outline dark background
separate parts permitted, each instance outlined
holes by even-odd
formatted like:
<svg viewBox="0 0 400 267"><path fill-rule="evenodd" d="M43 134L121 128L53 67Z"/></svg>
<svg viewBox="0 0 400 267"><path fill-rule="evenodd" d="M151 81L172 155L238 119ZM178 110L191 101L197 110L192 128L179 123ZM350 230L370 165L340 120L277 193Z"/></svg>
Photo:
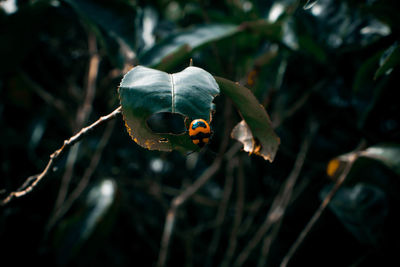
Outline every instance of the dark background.
<svg viewBox="0 0 400 267"><path fill-rule="evenodd" d="M274 162L270 163L259 157L238 151L227 161L223 161L216 175L178 211L166 266L219 266L226 260L231 267L263 224L274 199L291 172L304 140L309 140L309 149L283 218L268 255L262 253L262 240L250 251L244 266L278 266L335 181L326 174L326 166L331 159L354 150L362 143L363 148L385 143L396 151L400 142L399 71L399 48L400 12L398 0L297 1L293 0L261 1L149 1L39 0L35 1L15 1L16 11L0 8L0 191L2 199L22 185L27 178L44 170L51 154L80 129L119 107L117 88L122 77L131 67L142 63L145 53L173 35L206 23L238 25L246 30L196 47L189 53L164 59L173 63L162 69L169 72L181 71L193 59L194 64L215 75L239 82L249 88L266 108L281 139L281 144ZM221 94L215 101L217 111L211 125L215 133L211 143L206 149L188 156L175 152L168 153L146 150L131 141L120 116L106 124L76 145L57 162L56 167L32 192L0 208L0 261L16 264L49 264L53 266L156 266L165 219L171 200L197 179L216 159L218 151L226 152L237 143L229 137L230 131L241 119L230 100ZM291 260L288 266L377 266L398 265L399 231L397 215L399 208L399 160L394 156L395 166L368 159L356 163L344 185L308 234ZM227 254L232 238L237 242L231 259ZM238 232L234 231L235 219L239 221ZM0 1L2 7L12 1ZM270 230L262 238L273 236ZM62 216L56 216L60 209L64 209ZM202 36L192 36L194 41Z"/></svg>

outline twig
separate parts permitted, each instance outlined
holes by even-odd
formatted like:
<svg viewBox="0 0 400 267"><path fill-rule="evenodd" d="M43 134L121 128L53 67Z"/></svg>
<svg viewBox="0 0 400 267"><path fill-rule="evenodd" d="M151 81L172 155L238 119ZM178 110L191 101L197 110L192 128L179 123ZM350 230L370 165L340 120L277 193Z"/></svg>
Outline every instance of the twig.
<svg viewBox="0 0 400 267"><path fill-rule="evenodd" d="M76 117L75 126L75 130L82 128L88 119L92 109L92 105L94 98L96 90L96 84L99 67L100 59L97 49L97 42L95 34L90 30L88 33L88 51L90 56L86 78L86 84L85 89L86 94L82 106L78 110ZM61 184L55 204L53 214L54 216L55 211L61 207L66 197L71 179L73 175L76 159L79 152L79 144L72 148L69 153L67 158L66 169L61 181Z"/></svg>
<svg viewBox="0 0 400 267"><path fill-rule="evenodd" d="M105 123L115 118L119 114L120 114L122 109L123 108L119 107L111 113L105 116L100 117L98 120L89 126L81 129L78 133L71 137L67 140L65 140L63 146L50 155L50 159L45 168L41 173L27 178L30 182L26 182L16 191L9 193L7 197L1 201L1 205L4 205L10 202L13 198L17 198L25 195L31 192L39 182L51 172L52 168L57 160L66 152L66 150L79 141L84 137Z"/></svg>
<svg viewBox="0 0 400 267"><path fill-rule="evenodd" d="M157 265L159 267L165 266L166 261L170 242L174 227L177 212L178 208L182 205L196 193L204 184L210 180L215 173L219 170L222 160L222 156L218 156L214 161L212 165L209 166L197 180L180 194L172 200L171 206L167 213L163 234L161 242L161 246L158 260Z"/></svg>
<svg viewBox="0 0 400 267"><path fill-rule="evenodd" d="M142 190L146 190L150 195L154 195L154 189L151 188L155 185L151 184L156 182L154 182L150 183L150 180L145 179L141 179L135 180L129 179L131 180L125 180L123 181L125 186L131 185L136 188L138 188ZM208 207L214 208L218 207L218 201L217 201L206 196L198 193L197 193L193 195L191 199L198 204L201 205ZM164 185L160 185L158 190L160 190L162 194L166 194L170 197L175 197L181 193L181 190L175 188L170 186Z"/></svg>
<svg viewBox="0 0 400 267"><path fill-rule="evenodd" d="M304 164L307 153L310 146L311 141L317 129L316 125L312 124L310 131L307 135L302 144L300 150L298 154L292 171L286 181L281 191L275 198L272 204L264 222L248 243L247 245L239 255L234 265L235 266L242 266L249 256L251 252L255 249L264 236L275 224L280 222L283 218L293 190L295 184L299 175ZM276 231L279 231L279 226L277 226ZM269 241L265 241L264 243L271 242L274 240ZM277 233L274 233L272 237L276 236Z"/></svg>
<svg viewBox="0 0 400 267"><path fill-rule="evenodd" d="M294 187L299 176L303 165L305 161L308 150L310 146L311 141L314 137L318 126L312 123L310 131L307 136L304 140L302 146L298 155L293 169L291 173L288 178L283 191L280 197L281 201L280 205L282 210L282 215L272 227L271 232L264 239L261 257L259 258L258 267L264 266L267 260L272 243L274 242L278 234L282 224L284 213L287 208L291 202L291 199L293 195Z"/></svg>
<svg viewBox="0 0 400 267"><path fill-rule="evenodd" d="M256 218L256 216L258 212L265 203L264 199L262 197L258 197L257 199L252 202L246 210L248 210L249 211L246 217L246 218L241 224L237 234L240 237L246 235L246 233L248 233Z"/></svg>
<svg viewBox="0 0 400 267"><path fill-rule="evenodd" d="M317 92L323 88L326 84L326 80L323 80L314 85L311 89L303 93L303 95L294 103L284 111L283 112L275 113L270 116L274 119L272 119L272 124L273 128L277 128L281 125L282 125L284 121L292 116L305 105L313 93Z"/></svg>
<svg viewBox="0 0 400 267"><path fill-rule="evenodd" d="M349 157L345 168L342 173L337 180L334 186L325 198L318 209L314 214L308 223L300 234L283 259L279 267L286 267L290 260L312 228L328 205L338 190L342 185L346 179L355 161L359 155L359 149Z"/></svg>
<svg viewBox="0 0 400 267"><path fill-rule="evenodd" d="M37 83L30 78L25 72L21 71L20 74L23 81L29 84L33 91L49 105L54 106L54 108L58 110L62 115L66 117L66 119L69 119L69 116L67 116L68 112L68 110L63 102L49 93ZM70 119L69 123L71 124L72 122Z"/></svg>
<svg viewBox="0 0 400 267"><path fill-rule="evenodd" d="M100 141L88 167L74 190L69 196L60 208L56 210L52 217L50 218L46 227L46 231L49 232L52 227L69 209L75 201L80 196L87 186L91 177L98 165L100 161L103 151L111 136L112 131L115 125L114 121L109 124L104 132L102 137Z"/></svg>
<svg viewBox="0 0 400 267"><path fill-rule="evenodd" d="M244 174L243 165L240 160L238 168L237 181L236 189L237 187L237 195L235 213L231 234L229 240L229 245L227 249L226 255L221 265L223 267L227 267L230 263L237 245L237 243L239 228L241 224L243 215L244 203L245 198L244 195Z"/></svg>
<svg viewBox="0 0 400 267"><path fill-rule="evenodd" d="M225 124L224 134L227 138L224 138L219 148L218 154L212 165L208 167L198 179L172 200L171 206L167 213L166 218L163 235L161 242L161 246L157 266L161 267L165 265L167 258L170 241L173 231L177 212L178 208L182 205L198 191L203 185L209 181L212 177L219 169L223 159L232 159L234 155L238 152L241 146L232 146L231 149L224 154L228 146L229 142L230 127L228 127L229 125L232 109L232 103L226 99L224 113L225 120L228 124Z"/></svg>
<svg viewBox="0 0 400 267"><path fill-rule="evenodd" d="M89 63L88 67L86 83L86 92L85 99L77 114L77 126L80 128L85 124L91 112L93 100L95 96L96 90L96 84L99 68L100 61L100 57L98 53L96 35L92 31L88 31L88 51L90 55Z"/></svg>
<svg viewBox="0 0 400 267"><path fill-rule="evenodd" d="M233 158L226 166L226 176L225 187L220 205L219 206L217 214L217 217L215 221L216 230L215 230L209 247L208 252L207 258L205 266L212 266L213 258L217 250L221 234L221 227L224 221L227 212L229 201L232 191L233 187L234 175L234 171L238 163L237 158Z"/></svg>

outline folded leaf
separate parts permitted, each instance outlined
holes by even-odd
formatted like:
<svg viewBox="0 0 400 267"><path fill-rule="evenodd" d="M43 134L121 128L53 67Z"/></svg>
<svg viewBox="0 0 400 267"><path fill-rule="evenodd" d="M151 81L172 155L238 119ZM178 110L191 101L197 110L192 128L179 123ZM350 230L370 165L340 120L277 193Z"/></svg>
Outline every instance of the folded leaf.
<svg viewBox="0 0 400 267"><path fill-rule="evenodd" d="M269 117L265 109L258 101L249 89L238 84L223 78L215 77L223 93L229 96L242 116L243 121L236 126L232 131L231 136L244 144L244 150L250 153L262 156L266 160L273 161L279 145L281 141L274 131Z"/></svg>

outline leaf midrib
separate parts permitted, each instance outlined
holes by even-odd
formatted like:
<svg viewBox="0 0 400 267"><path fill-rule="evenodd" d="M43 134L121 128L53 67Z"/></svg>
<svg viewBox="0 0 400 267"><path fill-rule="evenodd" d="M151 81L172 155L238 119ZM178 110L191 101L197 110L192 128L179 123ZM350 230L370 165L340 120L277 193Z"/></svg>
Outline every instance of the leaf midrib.
<svg viewBox="0 0 400 267"><path fill-rule="evenodd" d="M173 74L169 74L171 86L171 112L174 113L175 113L175 85L174 81Z"/></svg>

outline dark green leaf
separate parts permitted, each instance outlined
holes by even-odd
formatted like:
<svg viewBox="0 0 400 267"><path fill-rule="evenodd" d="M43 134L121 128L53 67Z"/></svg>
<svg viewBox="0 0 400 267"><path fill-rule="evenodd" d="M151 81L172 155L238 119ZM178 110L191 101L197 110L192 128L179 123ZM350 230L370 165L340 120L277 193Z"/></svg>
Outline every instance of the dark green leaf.
<svg viewBox="0 0 400 267"><path fill-rule="evenodd" d="M299 45L302 50L307 53L311 55L316 60L322 64L326 62L327 58L327 56L324 50L314 39L309 36L305 35L301 35L298 39Z"/></svg>
<svg viewBox="0 0 400 267"><path fill-rule="evenodd" d="M136 12L134 7L132 5L122 2L107 4L107 2L98 2L90 0L63 0L71 5L74 9L91 28L96 34L100 42L104 45L115 64L122 67L126 60L132 60L135 55L135 26L134 21Z"/></svg>
<svg viewBox="0 0 400 267"><path fill-rule="evenodd" d="M209 42L231 36L239 31L237 25L225 24L209 24L195 27L175 34L163 40L158 44L144 53L144 54L138 57L141 64L163 70L169 69L169 66L173 66L177 62L181 62L181 59L186 57L195 49Z"/></svg>
<svg viewBox="0 0 400 267"><path fill-rule="evenodd" d="M376 79L382 75L386 73L389 73L395 66L399 65L400 61L400 46L396 43L385 51L382 56L381 59L380 66L376 72L375 71L374 79Z"/></svg>
<svg viewBox="0 0 400 267"><path fill-rule="evenodd" d="M280 141L279 137L275 134L269 117L265 109L258 101L250 90L236 83L220 77L215 77L216 80L220 87L221 91L231 99L242 116L244 121L237 125L232 132L232 137L236 139L244 144L244 150L250 153L254 153L261 156L266 160L273 161L279 145Z"/></svg>
<svg viewBox="0 0 400 267"><path fill-rule="evenodd" d="M19 67L19 65L38 43L45 24L43 17L48 17L50 12L52 12L50 3L43 1L37 1L26 7L20 9L15 13L6 17L0 21L0 56L1 60L0 69L0 73L12 71L15 68Z"/></svg>
<svg viewBox="0 0 400 267"><path fill-rule="evenodd" d="M380 162L399 175L400 175L400 145L398 144L380 144L368 148L365 150L361 152L360 156L370 158L376 160Z"/></svg>
<svg viewBox="0 0 400 267"><path fill-rule="evenodd" d="M79 211L67 217L61 221L56 230L54 243L58 248L57 257L59 262L67 262L75 258L79 255L83 258L88 259L89 253L95 256L96 249L99 249L99 243L109 231L115 218L115 213L117 206L117 185L113 179L104 179L93 186L89 191L80 207Z"/></svg>
<svg viewBox="0 0 400 267"><path fill-rule="evenodd" d="M359 152L352 152L341 155L331 160L327 168L327 174L333 179L342 173L345 165L355 157L359 157L356 159L356 163L363 162L364 165L363 158L369 159L372 161L376 161L382 164L400 176L400 145L392 143L386 143L384 144L377 144ZM371 162L369 162L367 166L363 166L362 168L368 167L372 167ZM358 165L354 164L353 168Z"/></svg>
<svg viewBox="0 0 400 267"><path fill-rule="evenodd" d="M281 22L278 22L272 23L268 21L262 19L262 20L253 21L245 22L240 25L240 29L244 31L247 31L267 38L271 41L278 42L282 41L283 33L283 27Z"/></svg>
<svg viewBox="0 0 400 267"><path fill-rule="evenodd" d="M211 113L214 106L212 102L215 96L219 94L219 88L213 77L207 72L200 68L194 67L189 67L178 73L170 74L157 70L141 66L137 66L130 71L124 76L119 89L120 99L123 111L124 120L128 131L133 140L140 145L151 150L155 150L170 151L174 149L182 151L193 150L197 148L191 141L186 133L178 134L166 133L155 133L148 126L147 120L155 114L162 113L167 113L180 114L183 118L191 120L201 118L209 122L211 119Z"/></svg>
<svg viewBox="0 0 400 267"><path fill-rule="evenodd" d="M386 195L380 188L365 184L360 183L350 188L340 188L330 203L329 206L343 224L361 243L377 245L383 234L383 226L385 219L388 214L388 203ZM328 190L324 190L321 194L322 199L327 195Z"/></svg>
<svg viewBox="0 0 400 267"><path fill-rule="evenodd" d="M376 54L366 60L359 68L355 76L353 86L353 91L357 93L361 93L367 89L370 88L373 81L372 75L379 61L379 56L380 58L381 53L376 53Z"/></svg>
<svg viewBox="0 0 400 267"><path fill-rule="evenodd" d="M135 22L136 28L135 36L136 34L136 48L138 55L145 51L153 47L156 40L155 30L158 24L158 14L153 8L149 7L145 7L137 10L137 16Z"/></svg>

